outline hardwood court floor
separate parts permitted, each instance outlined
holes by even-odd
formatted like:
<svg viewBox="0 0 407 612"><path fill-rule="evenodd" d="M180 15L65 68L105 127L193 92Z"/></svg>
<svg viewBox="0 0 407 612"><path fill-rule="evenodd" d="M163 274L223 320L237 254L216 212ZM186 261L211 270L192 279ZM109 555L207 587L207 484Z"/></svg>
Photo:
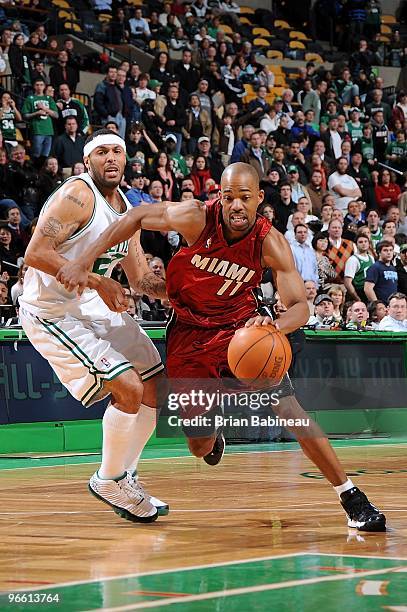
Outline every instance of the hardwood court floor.
<svg viewBox="0 0 407 612"><path fill-rule="evenodd" d="M46 604L47 608L66 611L103 609L108 610L158 609L168 607L177 612L272 610L343 610L346 606L356 610L407 610L407 444L375 441L338 443L338 454L351 477L387 515L389 530L386 534L362 534L347 528L344 514L332 489L294 444L229 447L220 465L212 468L192 457L181 446L171 450L150 449L140 465L140 474L148 490L170 503L171 513L149 525L133 524L121 519L87 493L87 480L95 469L95 457L46 460L0 460L0 538L2 545L0 560L0 609L38 610L42 594L60 598ZM10 603L9 593L18 593L21 602Z"/></svg>

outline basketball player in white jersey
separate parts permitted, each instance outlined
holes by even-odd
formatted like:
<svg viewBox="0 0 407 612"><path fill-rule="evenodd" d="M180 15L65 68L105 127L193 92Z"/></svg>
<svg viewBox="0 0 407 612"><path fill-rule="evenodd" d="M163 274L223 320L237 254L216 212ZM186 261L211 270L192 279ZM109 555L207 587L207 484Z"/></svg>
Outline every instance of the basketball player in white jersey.
<svg viewBox="0 0 407 612"><path fill-rule="evenodd" d="M152 522L161 514L168 514L168 505L149 495L138 482L136 468L139 457L155 427L156 383L163 369L159 353L147 335L126 312L126 296L120 284L109 278L115 265L120 262L132 287L153 297L165 298L165 282L152 273L146 263L137 237L114 246L98 258L89 277L88 288L78 300L77 292L69 292L54 277L64 263L81 256L87 245L97 239L103 231L123 215L131 206L119 188L126 161L126 143L111 130L101 129L88 138L84 147L84 161L87 172L67 180L49 197L42 210L35 232L26 252L25 261L29 267L25 279L20 311L21 323L31 343L50 364L60 380L75 398L87 406L109 395L111 399L103 418L103 440L101 468L90 478L89 489L98 498L108 504L122 517L135 522Z"/></svg>

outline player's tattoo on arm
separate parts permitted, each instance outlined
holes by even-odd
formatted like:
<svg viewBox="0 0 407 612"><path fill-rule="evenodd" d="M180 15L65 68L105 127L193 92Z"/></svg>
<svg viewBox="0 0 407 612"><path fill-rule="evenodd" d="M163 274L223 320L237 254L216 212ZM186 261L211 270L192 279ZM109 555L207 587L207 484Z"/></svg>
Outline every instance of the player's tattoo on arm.
<svg viewBox="0 0 407 612"><path fill-rule="evenodd" d="M159 277L152 272L151 272L144 275L142 279L139 281L138 286L141 292L153 298L162 299L166 299L166 285L165 280Z"/></svg>
<svg viewBox="0 0 407 612"><path fill-rule="evenodd" d="M40 230L43 236L49 238L52 244L53 248L55 248L62 243L74 233L78 228L80 224L78 221L68 223L64 224L58 219L54 217L50 217L50 218L46 220L43 226Z"/></svg>
<svg viewBox="0 0 407 612"><path fill-rule="evenodd" d="M84 208L85 204L85 203L78 198L70 194L69 194L65 196L65 199L70 200L82 208Z"/></svg>
<svg viewBox="0 0 407 612"><path fill-rule="evenodd" d="M63 224L57 219L51 216L45 223L43 227L41 228L41 232L44 236L49 237L55 239L59 234L63 228Z"/></svg>

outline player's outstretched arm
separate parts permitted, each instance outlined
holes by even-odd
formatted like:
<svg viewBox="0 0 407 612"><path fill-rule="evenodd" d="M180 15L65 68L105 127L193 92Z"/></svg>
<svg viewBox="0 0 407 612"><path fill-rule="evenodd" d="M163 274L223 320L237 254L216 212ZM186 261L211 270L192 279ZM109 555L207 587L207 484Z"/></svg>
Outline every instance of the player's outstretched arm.
<svg viewBox="0 0 407 612"><path fill-rule="evenodd" d="M88 247L79 260L65 264L57 274L57 279L64 284L65 288L70 291L77 289L79 294L84 290L87 272L92 266L95 260L113 246L131 238L140 228L157 231L176 231L182 234L189 244L193 244L197 240L203 229L206 218L206 208L204 204L196 200L189 200L179 203L168 202L160 204L150 204L131 209L123 218L114 223L102 233L98 239Z"/></svg>
<svg viewBox="0 0 407 612"><path fill-rule="evenodd" d="M275 285L287 310L278 318L278 327L282 333L286 334L291 332L306 324L309 318L309 309L307 304L303 280L296 269L291 250L287 241L276 229L272 228L263 243L262 256L264 267L268 267L272 268Z"/></svg>
<svg viewBox="0 0 407 612"><path fill-rule="evenodd" d="M130 241L128 255L120 262L123 268L131 287L135 290L150 297L160 299L167 299L165 279L158 277L149 267L140 242L140 231L138 231Z"/></svg>

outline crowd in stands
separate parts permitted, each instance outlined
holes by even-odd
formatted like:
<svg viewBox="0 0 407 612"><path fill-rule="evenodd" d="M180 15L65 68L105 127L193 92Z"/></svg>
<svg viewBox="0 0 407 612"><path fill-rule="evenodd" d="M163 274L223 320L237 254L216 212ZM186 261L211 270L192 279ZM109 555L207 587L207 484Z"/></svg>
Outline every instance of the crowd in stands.
<svg viewBox="0 0 407 612"><path fill-rule="evenodd" d="M83 173L82 152L87 133L95 126L107 126L126 139L128 162L121 186L133 206L198 198L204 202L218 197L221 173L228 164L241 160L255 168L265 195L259 210L288 239L297 269L304 281L310 312L309 325L316 328L407 331L407 91L387 89L375 70L376 54L359 27L356 51L330 71L310 61L289 79L278 96L274 89L276 74L270 61L258 57L239 26L239 7L231 0L209 6L206 0L149 3L148 9L98 0L93 3L96 12L114 11L111 27L123 41L143 47L166 28L172 30L168 50L158 50L147 73L135 63L110 64L94 92L92 117L75 95L80 85L80 61L69 38L52 46L55 53L52 67L46 66L40 50L51 48L44 24L30 31L20 21L4 28L0 43L14 75L12 90L0 92L0 304L2 319L14 314L12 306L21 294L24 277L24 251L44 202L65 177ZM154 273L164 275L168 261L180 244L178 234L143 231L142 244ZM165 320L170 305L131 293L131 313L140 318ZM272 292L267 271L261 287L265 300ZM235 28L227 36L220 25L226 22ZM118 280L127 283L120 267L115 273ZM36 53L26 51L31 46L39 47Z"/></svg>

